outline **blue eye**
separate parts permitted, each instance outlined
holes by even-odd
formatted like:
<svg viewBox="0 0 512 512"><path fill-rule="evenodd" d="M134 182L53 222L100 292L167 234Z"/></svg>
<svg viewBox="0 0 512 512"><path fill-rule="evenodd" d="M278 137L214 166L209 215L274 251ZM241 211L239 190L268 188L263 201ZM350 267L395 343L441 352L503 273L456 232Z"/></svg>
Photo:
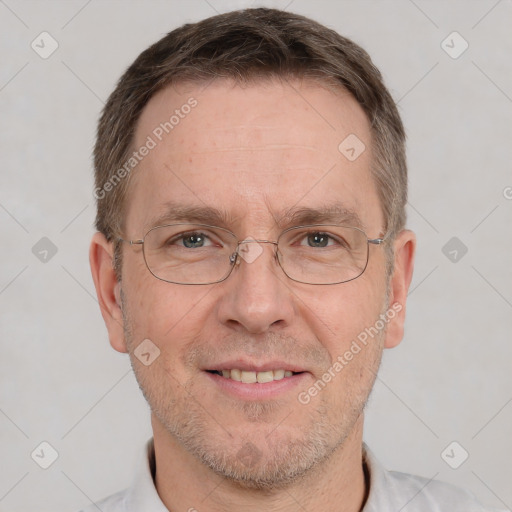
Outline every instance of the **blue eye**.
<svg viewBox="0 0 512 512"><path fill-rule="evenodd" d="M209 236L204 233L200 232L189 232L173 236L174 237L169 238L165 245L170 248L170 247L175 246L182 247L190 249L207 247L213 245L213 243Z"/></svg>
<svg viewBox="0 0 512 512"><path fill-rule="evenodd" d="M332 240L330 236L325 233L317 232L314 233L311 233L307 235L307 243L312 247L325 247L330 244L329 243L329 239L331 239Z"/></svg>
<svg viewBox="0 0 512 512"><path fill-rule="evenodd" d="M208 239L204 234L200 233L191 234L180 237L184 246L188 248L196 248L203 247Z"/></svg>
<svg viewBox="0 0 512 512"><path fill-rule="evenodd" d="M341 235L342 234L318 231L302 232L296 239L300 247L318 248L345 249L351 249L351 244Z"/></svg>

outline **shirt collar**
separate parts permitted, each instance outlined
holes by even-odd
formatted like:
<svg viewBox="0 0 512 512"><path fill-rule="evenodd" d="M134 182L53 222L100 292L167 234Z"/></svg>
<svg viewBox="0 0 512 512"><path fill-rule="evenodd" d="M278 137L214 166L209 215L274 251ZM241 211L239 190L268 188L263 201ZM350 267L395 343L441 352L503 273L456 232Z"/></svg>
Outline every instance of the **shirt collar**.
<svg viewBox="0 0 512 512"><path fill-rule="evenodd" d="M169 512L161 500L156 489L154 480L156 465L155 466L154 443L152 437L146 444L133 482L128 491L126 502L128 505L127 511L134 512L143 510L146 512Z"/></svg>
<svg viewBox="0 0 512 512"><path fill-rule="evenodd" d="M389 472L382 466L368 446L363 443L363 462L366 466L368 474L369 491L366 503L361 512L381 512L385 510L398 510L402 508L397 505L396 498L395 483L390 477Z"/></svg>

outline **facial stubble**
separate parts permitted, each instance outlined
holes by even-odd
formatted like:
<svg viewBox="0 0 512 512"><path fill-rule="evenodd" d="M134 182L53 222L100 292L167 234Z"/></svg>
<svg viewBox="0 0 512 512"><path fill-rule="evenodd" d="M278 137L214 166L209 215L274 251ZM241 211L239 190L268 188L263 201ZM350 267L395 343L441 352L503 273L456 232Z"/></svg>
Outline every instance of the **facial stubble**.
<svg viewBox="0 0 512 512"><path fill-rule="evenodd" d="M337 414L321 391L307 406L297 402L287 405L279 400L260 402L230 402L231 408L242 420L244 428L235 428L219 413L219 409L204 401L204 393L194 387L194 377L180 383L169 365L170 361L165 356L165 347L159 343L161 354L149 367L144 366L133 354L140 336L135 334L134 323L125 296L121 289L121 298L124 326L124 333L133 369L141 390L155 417L180 446L216 474L227 480L237 487L262 491L269 491L285 488L295 484L324 463L343 446L364 411L380 365L385 328L371 342L372 346L365 365L361 367L358 375L360 381L347 387L343 410ZM297 413L303 426L297 429L293 424ZM388 288L382 313L388 309ZM279 335L272 335L273 342L279 341Z"/></svg>

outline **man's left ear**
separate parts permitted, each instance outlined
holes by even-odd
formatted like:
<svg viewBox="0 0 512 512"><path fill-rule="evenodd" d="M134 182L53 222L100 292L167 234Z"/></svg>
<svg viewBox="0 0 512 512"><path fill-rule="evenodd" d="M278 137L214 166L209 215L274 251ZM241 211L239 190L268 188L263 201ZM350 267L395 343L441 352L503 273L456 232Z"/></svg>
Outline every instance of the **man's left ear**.
<svg viewBox="0 0 512 512"><path fill-rule="evenodd" d="M413 273L416 244L416 238L414 233L409 230L402 230L396 237L394 243L394 270L390 282L389 308L396 313L393 317L389 316L390 320L387 326L384 348L392 348L398 345L402 340L404 333L404 329L407 295Z"/></svg>

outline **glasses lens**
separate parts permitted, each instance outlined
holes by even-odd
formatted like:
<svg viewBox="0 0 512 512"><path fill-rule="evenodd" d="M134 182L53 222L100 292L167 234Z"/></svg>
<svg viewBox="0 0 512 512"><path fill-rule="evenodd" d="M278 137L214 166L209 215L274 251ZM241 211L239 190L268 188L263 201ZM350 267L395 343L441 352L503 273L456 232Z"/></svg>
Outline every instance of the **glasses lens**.
<svg viewBox="0 0 512 512"><path fill-rule="evenodd" d="M297 227L285 231L280 238L278 247L281 266L288 277L296 281L311 284L336 284L352 280L360 276L364 271L368 262L368 245L366 233L356 228L327 225Z"/></svg>
<svg viewBox="0 0 512 512"><path fill-rule="evenodd" d="M162 280L179 284L209 284L223 280L230 272L232 265L230 261L230 257L236 249L237 241L233 234L221 228L203 225L187 224L173 224L175 225L159 226L152 229L146 234L144 241L144 256L150 272L156 277Z"/></svg>

